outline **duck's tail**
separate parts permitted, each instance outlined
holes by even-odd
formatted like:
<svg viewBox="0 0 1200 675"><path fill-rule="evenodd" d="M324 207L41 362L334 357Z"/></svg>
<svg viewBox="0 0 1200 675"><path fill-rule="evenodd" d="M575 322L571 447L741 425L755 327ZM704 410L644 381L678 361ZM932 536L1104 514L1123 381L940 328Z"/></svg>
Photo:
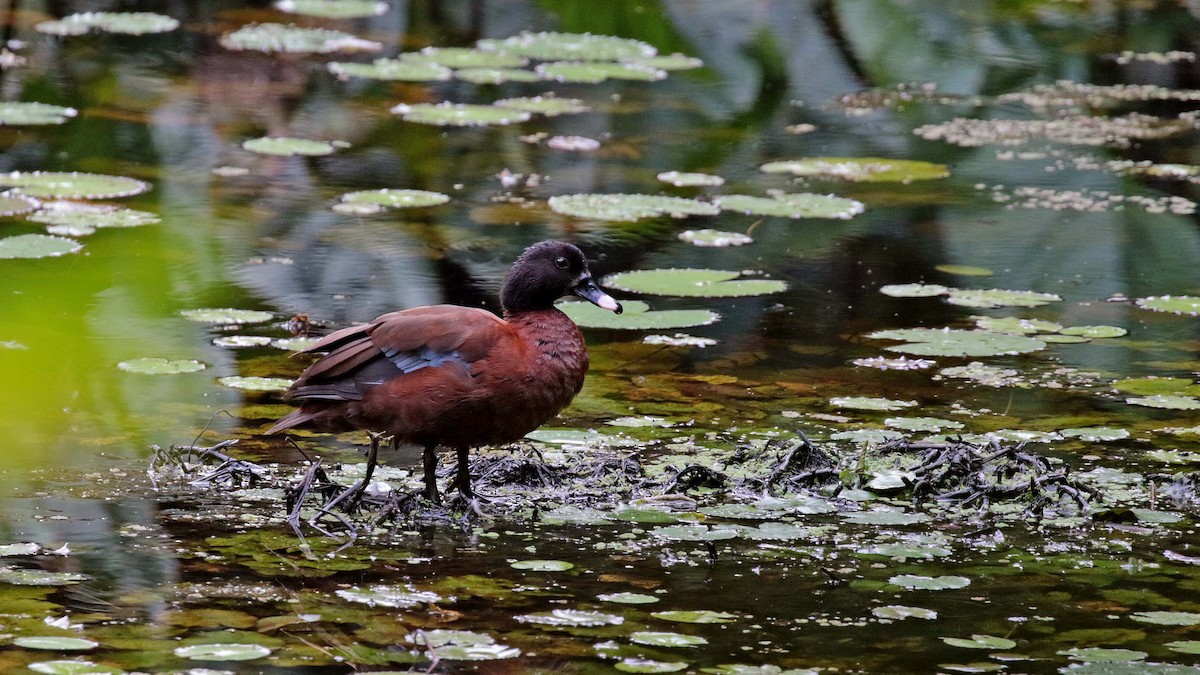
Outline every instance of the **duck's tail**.
<svg viewBox="0 0 1200 675"><path fill-rule="evenodd" d="M284 430L294 428L302 425L312 420L315 416L315 412L302 409L296 409L286 415L275 423L267 432L268 435L277 433Z"/></svg>

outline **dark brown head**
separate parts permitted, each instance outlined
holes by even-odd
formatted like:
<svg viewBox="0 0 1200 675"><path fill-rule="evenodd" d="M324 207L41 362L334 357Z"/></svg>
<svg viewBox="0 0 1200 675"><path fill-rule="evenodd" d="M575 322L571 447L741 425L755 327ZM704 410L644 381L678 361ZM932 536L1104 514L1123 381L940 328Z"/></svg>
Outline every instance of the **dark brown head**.
<svg viewBox="0 0 1200 675"><path fill-rule="evenodd" d="M622 311L621 305L600 289L592 278L582 252L573 245L558 241L543 241L528 247L518 258L506 274L501 291L501 303L507 315L550 308L559 297L570 294L577 295L602 308L618 313Z"/></svg>

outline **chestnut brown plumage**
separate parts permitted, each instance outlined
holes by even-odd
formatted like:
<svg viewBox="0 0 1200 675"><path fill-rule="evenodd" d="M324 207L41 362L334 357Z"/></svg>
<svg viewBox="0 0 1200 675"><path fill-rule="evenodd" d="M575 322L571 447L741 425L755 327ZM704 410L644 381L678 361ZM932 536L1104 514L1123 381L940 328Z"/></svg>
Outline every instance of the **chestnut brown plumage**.
<svg viewBox="0 0 1200 675"><path fill-rule="evenodd" d="M267 433L303 426L332 431L360 429L392 435L394 446L409 442L424 447L425 496L438 502L436 447L447 446L457 450L458 474L453 484L468 499L472 498L468 461L469 448L516 441L549 420L568 404L581 388L590 361L580 329L553 304L560 297L573 293L605 309L620 313L622 307L594 283L581 250L566 242L544 241L527 248L507 272L501 291L503 319L485 310L451 305L419 307L382 315L372 322L335 331L301 353L323 353L322 357L307 368L285 393L283 399L300 403L300 407L279 420ZM378 443L373 442L365 477L352 490L364 490L375 467Z"/></svg>

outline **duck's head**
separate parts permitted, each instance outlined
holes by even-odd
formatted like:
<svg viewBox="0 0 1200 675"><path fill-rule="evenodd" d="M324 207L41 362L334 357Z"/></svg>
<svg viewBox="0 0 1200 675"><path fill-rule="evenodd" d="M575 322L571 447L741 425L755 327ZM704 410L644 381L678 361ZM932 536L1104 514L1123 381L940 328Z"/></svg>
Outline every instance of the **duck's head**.
<svg viewBox="0 0 1200 675"><path fill-rule="evenodd" d="M602 308L619 314L623 309L618 302L600 289L592 277L583 254L576 246L565 242L551 240L540 242L529 247L520 255L506 274L501 291L501 303L506 313L510 314L550 308L559 297L574 294Z"/></svg>

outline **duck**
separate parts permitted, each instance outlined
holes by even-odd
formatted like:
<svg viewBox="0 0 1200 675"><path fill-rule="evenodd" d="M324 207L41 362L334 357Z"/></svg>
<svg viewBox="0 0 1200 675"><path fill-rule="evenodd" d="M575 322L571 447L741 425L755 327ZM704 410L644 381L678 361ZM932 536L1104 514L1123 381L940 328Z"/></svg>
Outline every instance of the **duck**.
<svg viewBox="0 0 1200 675"><path fill-rule="evenodd" d="M390 436L393 449L405 443L423 447L423 496L436 505L441 501L436 478L439 446L453 449L457 455L457 473L450 486L475 506L469 466L470 449L516 442L557 415L581 390L590 363L582 330L554 304L561 297L575 295L605 310L620 314L623 306L598 287L578 246L550 239L525 248L507 271L500 290L501 317L485 309L451 305L423 306L387 313L368 323L335 330L298 354L319 354L283 394L283 399L299 406L269 427L268 435L299 428L331 432L362 430L372 434L364 477L345 492L357 498L369 484L376 466L380 436Z"/></svg>

